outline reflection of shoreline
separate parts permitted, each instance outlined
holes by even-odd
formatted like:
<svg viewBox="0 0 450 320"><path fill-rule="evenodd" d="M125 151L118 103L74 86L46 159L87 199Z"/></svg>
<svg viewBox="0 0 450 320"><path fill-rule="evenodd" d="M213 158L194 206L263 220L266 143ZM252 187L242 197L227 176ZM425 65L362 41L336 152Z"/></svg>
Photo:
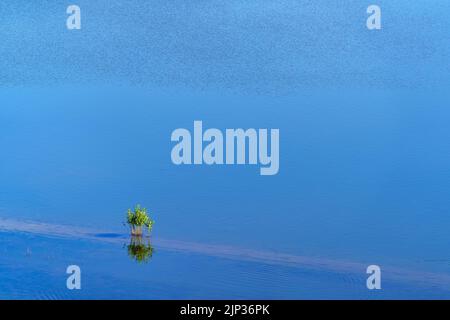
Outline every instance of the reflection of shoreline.
<svg viewBox="0 0 450 320"><path fill-rule="evenodd" d="M155 238L151 243L159 250L199 254L235 260L242 261L250 261L259 263L307 269L316 271L343 274L349 273L365 277L367 265L362 263L302 256L297 255L255 250L228 246L203 244L199 243ZM130 237L126 234L104 233L89 229L70 226L0 218L0 232L21 232L50 237L85 240L121 244ZM394 267L382 266L384 279L408 283L413 282L419 285L429 287L439 287L447 290L450 286L450 275L442 273L423 272Z"/></svg>

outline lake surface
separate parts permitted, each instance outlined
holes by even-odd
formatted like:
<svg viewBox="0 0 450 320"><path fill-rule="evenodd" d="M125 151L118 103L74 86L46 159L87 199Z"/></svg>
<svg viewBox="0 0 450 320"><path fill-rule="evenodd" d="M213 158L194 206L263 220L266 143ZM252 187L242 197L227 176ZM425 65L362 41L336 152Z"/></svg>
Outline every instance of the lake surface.
<svg viewBox="0 0 450 320"><path fill-rule="evenodd" d="M131 298L142 299L236 298L307 299L450 298L450 214L450 141L448 85L450 81L448 1L379 2L383 10L383 30L371 32L365 27L366 7L359 1L247 1L211 2L77 1L82 10L82 30L65 29L65 7L57 4L17 3L0 5L3 13L0 76L0 248L0 298L65 299ZM280 128L280 171L274 176L260 176L258 165L178 166L171 163L171 132L180 127L193 131L193 121L202 120L204 128ZM138 263L128 252L131 242L125 222L126 210L138 203L148 208L156 221L150 242L154 251L146 263ZM382 291L371 291L366 288L366 268L373 263L382 268ZM75 263L82 269L82 291L66 289L66 267Z"/></svg>

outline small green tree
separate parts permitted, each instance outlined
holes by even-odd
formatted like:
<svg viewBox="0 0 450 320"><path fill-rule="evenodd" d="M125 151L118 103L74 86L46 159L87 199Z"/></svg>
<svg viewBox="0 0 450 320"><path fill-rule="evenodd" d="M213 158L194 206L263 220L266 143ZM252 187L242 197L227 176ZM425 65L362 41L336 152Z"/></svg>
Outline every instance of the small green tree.
<svg viewBox="0 0 450 320"><path fill-rule="evenodd" d="M131 209L128 209L127 216L127 222L131 228L131 234L137 236L141 236L143 233L143 227L147 227L149 232L151 232L154 222L149 216L147 212L146 208L141 208L140 205L136 205L133 212Z"/></svg>

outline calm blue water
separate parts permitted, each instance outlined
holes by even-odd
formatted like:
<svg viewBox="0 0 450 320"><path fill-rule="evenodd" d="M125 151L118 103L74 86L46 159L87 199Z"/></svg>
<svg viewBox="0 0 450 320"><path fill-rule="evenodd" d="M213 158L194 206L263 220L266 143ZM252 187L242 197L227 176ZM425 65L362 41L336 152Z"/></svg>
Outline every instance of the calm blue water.
<svg viewBox="0 0 450 320"><path fill-rule="evenodd" d="M82 30L68 31L65 27L65 5L22 1L1 5L0 81L0 240L0 298L293 298L450 298L450 243L449 96L446 89L450 83L449 1L377 1L383 11L383 30L367 31L365 1L171 1L76 1L82 11ZM280 172L274 176L259 176L259 166L176 166L171 163L171 132L178 127L193 130L193 120L202 120L204 128L280 128ZM128 229L123 225L126 210L138 202L149 209L156 221L152 242L156 251L147 264L138 264L127 255ZM383 270L383 290L376 292L365 289L366 265L379 264ZM81 291L67 291L65 269L70 263L82 267L83 287Z"/></svg>

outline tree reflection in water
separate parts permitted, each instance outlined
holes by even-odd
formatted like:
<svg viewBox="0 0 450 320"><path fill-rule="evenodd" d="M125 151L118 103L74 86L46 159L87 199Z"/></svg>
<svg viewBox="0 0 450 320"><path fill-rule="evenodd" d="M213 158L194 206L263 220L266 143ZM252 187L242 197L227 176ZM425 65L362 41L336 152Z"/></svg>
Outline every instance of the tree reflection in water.
<svg viewBox="0 0 450 320"><path fill-rule="evenodd" d="M145 238L141 236L131 236L130 242L127 246L127 250L129 257L138 262L139 263L147 263L151 259L154 252L154 249L150 242L150 238L148 237Z"/></svg>

